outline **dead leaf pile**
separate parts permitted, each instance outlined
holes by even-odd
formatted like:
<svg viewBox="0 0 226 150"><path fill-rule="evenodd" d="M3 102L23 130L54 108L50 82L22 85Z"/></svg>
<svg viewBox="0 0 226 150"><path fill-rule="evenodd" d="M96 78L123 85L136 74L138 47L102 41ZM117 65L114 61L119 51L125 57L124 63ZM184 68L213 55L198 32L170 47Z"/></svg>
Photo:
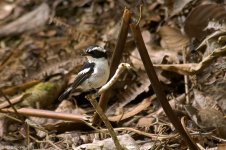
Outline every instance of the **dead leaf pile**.
<svg viewBox="0 0 226 150"><path fill-rule="evenodd" d="M184 0L168 0L136 1L122 0L116 1L66 0L48 1L40 0L34 1L10 0L2 0L0 4L0 91L0 134L1 138L0 147L6 149L19 147L26 149L116 149L107 129L101 123L97 126L92 125L92 121L95 110L86 98L89 93L79 93L61 102L57 100L59 96L71 82L77 72L86 59L80 55L85 48L93 44L97 44L106 48L111 56L117 42L120 31L123 11L126 6L132 13L131 23L139 21L143 39L149 55L154 65L158 77L169 102L187 133L200 149L210 149L225 148L226 130L226 122L225 118L226 108L226 29L226 9L223 1L203 0L198 1ZM126 42L121 62L129 63L133 69L124 71L112 88L106 112L108 119L112 124L122 147L129 149L187 149L188 147L179 135L178 132L166 116L153 90L152 85L147 75L130 30Z"/></svg>

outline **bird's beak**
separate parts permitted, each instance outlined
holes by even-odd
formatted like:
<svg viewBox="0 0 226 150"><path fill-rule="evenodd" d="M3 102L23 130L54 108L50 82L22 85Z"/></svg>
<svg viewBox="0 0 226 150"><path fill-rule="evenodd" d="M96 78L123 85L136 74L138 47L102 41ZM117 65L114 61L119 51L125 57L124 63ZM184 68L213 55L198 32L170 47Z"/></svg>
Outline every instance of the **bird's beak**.
<svg viewBox="0 0 226 150"><path fill-rule="evenodd" d="M81 54L81 56L88 56L88 55L84 50Z"/></svg>

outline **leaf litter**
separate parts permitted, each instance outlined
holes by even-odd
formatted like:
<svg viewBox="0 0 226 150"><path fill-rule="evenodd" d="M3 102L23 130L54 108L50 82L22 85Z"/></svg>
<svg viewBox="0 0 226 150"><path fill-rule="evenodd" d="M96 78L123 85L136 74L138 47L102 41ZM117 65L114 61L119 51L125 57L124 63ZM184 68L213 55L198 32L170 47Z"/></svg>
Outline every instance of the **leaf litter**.
<svg viewBox="0 0 226 150"><path fill-rule="evenodd" d="M45 149L117 149L108 145L113 145L108 132L103 125L92 126L92 117L95 111L85 97L86 93L80 93L72 98L59 102L57 98L74 77L81 66L86 60L80 55L85 48L93 44L98 44L105 47L111 54L115 46L119 32L122 14L125 6L129 8L135 18L139 15L139 7L141 3L123 0L117 1L44 1L40 0L35 2L18 0L12 1L5 1L0 3L1 12L0 19L0 82L0 90L5 94L1 96L0 112L1 110L0 133L1 139L0 146L6 149L12 148ZM200 149L215 149L225 147L226 136L225 125L226 102L225 97L226 84L225 79L225 56L226 52L225 43L225 15L226 11L222 1L215 2L210 0L196 1L185 0L181 1L169 1L154 0L143 2L143 9L140 24L142 35L150 57L155 67L158 77L167 96L168 101L190 136L197 144ZM130 32L129 32L122 58L122 62L129 63L133 68L133 72L124 71L113 87L106 113L113 125L121 144L128 149L187 149L187 145L182 140L166 116L158 100L155 95ZM184 75L188 76L188 82L184 82ZM13 104L8 103L4 97L8 98ZM182 61L185 55L186 62ZM184 88L186 83L189 89ZM32 114L33 110L37 115ZM187 95L188 99L184 100Z"/></svg>

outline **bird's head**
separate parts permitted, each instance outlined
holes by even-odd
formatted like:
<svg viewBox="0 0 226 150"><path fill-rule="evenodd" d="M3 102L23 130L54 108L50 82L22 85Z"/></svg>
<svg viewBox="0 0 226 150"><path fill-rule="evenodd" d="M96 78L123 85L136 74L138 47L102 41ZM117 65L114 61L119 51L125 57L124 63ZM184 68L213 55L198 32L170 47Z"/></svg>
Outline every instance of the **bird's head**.
<svg viewBox="0 0 226 150"><path fill-rule="evenodd" d="M106 60L107 58L107 51L103 48L97 45L94 45L89 47L85 50L85 54L84 54L88 59L88 60L92 61L93 60L98 60L96 59L100 60L98 59Z"/></svg>

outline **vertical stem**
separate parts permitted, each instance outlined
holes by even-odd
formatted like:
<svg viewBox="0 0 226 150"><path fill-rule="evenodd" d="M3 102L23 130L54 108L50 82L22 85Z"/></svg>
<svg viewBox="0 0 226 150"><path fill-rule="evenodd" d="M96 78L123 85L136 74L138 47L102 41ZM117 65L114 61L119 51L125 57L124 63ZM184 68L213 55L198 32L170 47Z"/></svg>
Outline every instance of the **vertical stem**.
<svg viewBox="0 0 226 150"><path fill-rule="evenodd" d="M95 96L87 96L87 98L90 102L100 117L102 121L103 121L109 132L115 144L117 150L123 150L123 148L120 144L117 138L117 137L116 133L115 133L113 128L104 112L100 106L98 104L95 98Z"/></svg>
<svg viewBox="0 0 226 150"><path fill-rule="evenodd" d="M198 148L195 143L191 140L183 128L180 122L177 117L174 113L167 100L166 97L165 93L164 93L160 82L159 81L148 53L143 40L139 26L140 25L130 24L130 27L132 31L135 41L136 44L138 49L143 63L148 76L151 82L151 84L157 97L159 100L165 112L169 119L178 131L179 132L181 136L188 145L190 149L194 150L198 150Z"/></svg>
<svg viewBox="0 0 226 150"><path fill-rule="evenodd" d="M30 136L29 138L30 134L30 131L29 124L25 123L26 137L27 150L31 149L29 148L30 144L29 146L30 142Z"/></svg>
<svg viewBox="0 0 226 150"><path fill-rule="evenodd" d="M188 105L189 103L189 94L188 79L188 75L184 75L184 79L185 91L185 95L186 103L184 104ZM185 48L184 47L183 54L183 62L185 65L187 61L186 60L187 49Z"/></svg>
<svg viewBox="0 0 226 150"><path fill-rule="evenodd" d="M122 23L121 28L119 33L118 38L115 49L114 50L111 62L110 69L110 78L112 77L116 70L119 64L122 57L123 49L124 49L127 37L131 15L130 11L127 9L125 9L123 15L122 19ZM99 106L105 111L108 101L110 97L111 88L109 89L101 95L99 103ZM93 124L97 124L101 121L97 113L94 114Z"/></svg>

